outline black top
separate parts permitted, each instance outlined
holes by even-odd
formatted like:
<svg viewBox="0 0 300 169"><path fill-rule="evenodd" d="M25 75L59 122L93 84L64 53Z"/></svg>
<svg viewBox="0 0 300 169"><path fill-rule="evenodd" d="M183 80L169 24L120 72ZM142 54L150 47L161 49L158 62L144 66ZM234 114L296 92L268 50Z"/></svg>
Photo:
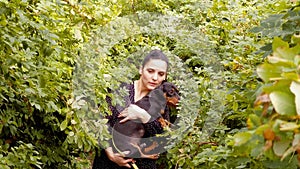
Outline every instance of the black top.
<svg viewBox="0 0 300 169"><path fill-rule="evenodd" d="M127 168L128 169L127 167L120 167L115 163L109 160L104 150L105 149L102 149L100 155L97 153L93 163L93 169L123 169ZM155 120L148 123L143 124L145 129L145 135L150 136L154 136L155 134L159 134L163 132L163 129L160 124L157 120ZM108 97L107 100L109 107L112 113L111 115L107 116L108 120L108 123L112 128L118 119L118 115L120 114L121 110L121 109L116 106L112 106L110 97L109 99ZM137 159L135 159L136 163L136 164L139 168L140 169L156 169L156 165L155 162L156 160L141 158ZM135 103L134 96L135 92L133 84L128 84L124 86L128 89L129 95L124 98L125 100L126 105L129 106L129 104L133 104ZM166 108L165 112L162 116L166 119L169 120L169 110L170 109Z"/></svg>

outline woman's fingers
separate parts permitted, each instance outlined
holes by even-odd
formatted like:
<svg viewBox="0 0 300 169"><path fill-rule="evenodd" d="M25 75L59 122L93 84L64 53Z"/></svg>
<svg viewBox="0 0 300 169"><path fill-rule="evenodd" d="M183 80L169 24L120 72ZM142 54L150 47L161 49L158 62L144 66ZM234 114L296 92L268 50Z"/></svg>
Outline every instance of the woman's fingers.
<svg viewBox="0 0 300 169"><path fill-rule="evenodd" d="M131 168L131 165L129 163L133 162L133 159L129 158L130 159L125 159L121 154L117 153L115 153L115 155L114 162L118 164L120 166L124 166L130 168ZM126 154L128 152L122 152Z"/></svg>
<svg viewBox="0 0 300 169"><path fill-rule="evenodd" d="M131 168L130 162L131 163L134 161L131 159L125 159L122 157L121 156L122 160L119 162L122 163L118 165L123 166L130 168Z"/></svg>
<svg viewBox="0 0 300 169"><path fill-rule="evenodd" d="M119 122L122 123L123 123L129 120L131 120L128 110L128 108L124 109L118 116L120 118L121 117L125 117Z"/></svg>
<svg viewBox="0 0 300 169"><path fill-rule="evenodd" d="M119 117L126 117L128 114L128 108L124 109L118 116Z"/></svg>
<svg viewBox="0 0 300 169"><path fill-rule="evenodd" d="M110 147L105 150L105 151L109 159L115 163L120 166L124 166L128 168L131 168L131 165L129 163L133 162L135 160L128 158L130 159L126 159L119 153L114 153L112 149L112 147ZM131 151L125 151L122 153L127 154Z"/></svg>
<svg viewBox="0 0 300 169"><path fill-rule="evenodd" d="M131 120L127 117L123 118L121 121L120 119L120 123L123 123L129 120Z"/></svg>

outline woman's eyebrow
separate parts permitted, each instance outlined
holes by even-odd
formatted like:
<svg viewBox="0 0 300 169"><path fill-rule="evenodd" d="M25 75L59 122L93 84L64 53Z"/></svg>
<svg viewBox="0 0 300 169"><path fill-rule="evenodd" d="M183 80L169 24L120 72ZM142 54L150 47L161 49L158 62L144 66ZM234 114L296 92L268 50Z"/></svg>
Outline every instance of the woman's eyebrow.
<svg viewBox="0 0 300 169"><path fill-rule="evenodd" d="M166 73L166 71L159 70L151 67L147 67L149 68L146 68L146 70L158 70L159 73Z"/></svg>

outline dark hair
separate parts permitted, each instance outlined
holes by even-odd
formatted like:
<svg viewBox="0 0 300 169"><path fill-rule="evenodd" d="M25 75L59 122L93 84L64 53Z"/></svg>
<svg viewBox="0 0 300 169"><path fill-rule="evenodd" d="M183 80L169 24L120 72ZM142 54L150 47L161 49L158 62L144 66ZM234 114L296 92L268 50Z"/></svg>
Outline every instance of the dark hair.
<svg viewBox="0 0 300 169"><path fill-rule="evenodd" d="M165 54L161 51L157 49L151 51L150 52L148 55L147 54L143 61L142 63L142 67L143 67L152 59L159 59L165 61L167 64L167 71L169 66L169 61Z"/></svg>

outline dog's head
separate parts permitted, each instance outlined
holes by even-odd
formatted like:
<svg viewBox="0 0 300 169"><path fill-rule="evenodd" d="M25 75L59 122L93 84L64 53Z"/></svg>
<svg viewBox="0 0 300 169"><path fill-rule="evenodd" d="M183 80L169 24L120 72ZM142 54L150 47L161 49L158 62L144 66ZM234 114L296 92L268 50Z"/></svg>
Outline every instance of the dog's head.
<svg viewBox="0 0 300 169"><path fill-rule="evenodd" d="M166 99L168 105L171 106L175 107L178 103L180 99L179 92L178 88L173 84L169 82L164 82L160 87L164 94L164 96Z"/></svg>

